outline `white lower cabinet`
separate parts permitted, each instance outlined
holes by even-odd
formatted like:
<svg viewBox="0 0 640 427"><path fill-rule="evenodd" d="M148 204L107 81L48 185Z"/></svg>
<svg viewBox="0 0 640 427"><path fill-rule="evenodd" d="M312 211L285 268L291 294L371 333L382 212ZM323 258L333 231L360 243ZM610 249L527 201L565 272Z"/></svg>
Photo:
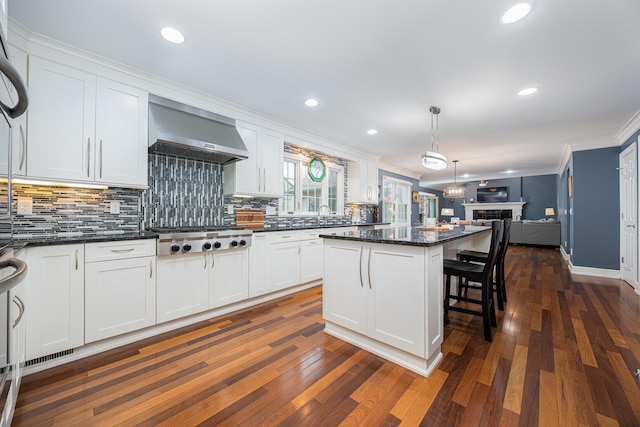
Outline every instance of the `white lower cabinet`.
<svg viewBox="0 0 640 427"><path fill-rule="evenodd" d="M424 249L419 247L362 243L327 239L324 243L325 268L324 275L324 315L326 320L389 345L420 357L426 357L426 308L425 293L426 281Z"/></svg>
<svg viewBox="0 0 640 427"><path fill-rule="evenodd" d="M85 342L89 343L154 325L156 321L156 256L148 256L155 251L155 240L146 240L142 241L97 243L87 244L85 248ZM105 258L110 260L98 261Z"/></svg>
<svg viewBox="0 0 640 427"><path fill-rule="evenodd" d="M179 318L204 311L208 309L209 290L208 277L209 254L184 255L176 257L166 256L158 256L157 261L158 276L157 283L157 322L160 323Z"/></svg>
<svg viewBox="0 0 640 427"><path fill-rule="evenodd" d="M29 308L25 313L26 341L26 359L30 360L82 346L84 342L84 244L70 244L27 248L26 259L28 266L28 272L25 282L26 303Z"/></svg>
<svg viewBox="0 0 640 427"><path fill-rule="evenodd" d="M322 277L323 260L322 239L318 237L318 231L301 231L300 252L300 282L303 283L321 279Z"/></svg>
<svg viewBox="0 0 640 427"><path fill-rule="evenodd" d="M249 297L254 297L262 295L268 292L267 287L267 277L266 279L268 246L267 233L253 233L252 240L249 250Z"/></svg>
<svg viewBox="0 0 640 427"><path fill-rule="evenodd" d="M211 260L209 272L209 308L214 308L222 306L247 299L249 295L248 278L248 249L244 248L236 249L216 253L208 254Z"/></svg>
<svg viewBox="0 0 640 427"><path fill-rule="evenodd" d="M270 243L268 251L267 274L267 290L270 292L283 289L300 284L300 233L296 231L294 232L276 232L268 234Z"/></svg>

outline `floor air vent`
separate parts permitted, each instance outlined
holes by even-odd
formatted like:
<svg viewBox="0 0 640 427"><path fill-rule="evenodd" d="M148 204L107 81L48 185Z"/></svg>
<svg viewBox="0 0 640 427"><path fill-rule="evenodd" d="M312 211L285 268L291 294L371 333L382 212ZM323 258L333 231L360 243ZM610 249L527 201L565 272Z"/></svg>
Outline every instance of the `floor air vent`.
<svg viewBox="0 0 640 427"><path fill-rule="evenodd" d="M30 366L45 362L51 360L59 358L68 355L75 353L73 349L69 349L71 350L67 350L49 355L30 360L26 362L25 366Z"/></svg>

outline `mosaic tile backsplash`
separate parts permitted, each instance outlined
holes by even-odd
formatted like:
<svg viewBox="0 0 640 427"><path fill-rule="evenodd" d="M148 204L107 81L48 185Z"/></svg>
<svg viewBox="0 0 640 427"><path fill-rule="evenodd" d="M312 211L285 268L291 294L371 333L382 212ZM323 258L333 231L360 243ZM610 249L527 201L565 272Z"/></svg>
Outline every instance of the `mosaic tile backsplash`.
<svg viewBox="0 0 640 427"><path fill-rule="evenodd" d="M13 222L13 238L20 238L74 235L72 234L94 235L107 234L115 232L136 232L140 230L140 191L131 189L111 188L104 190L25 185L15 184L13 188L12 203L12 211L17 213L17 203L20 198L32 198L32 215L14 215ZM110 214L110 201L118 201L120 205L120 214Z"/></svg>
<svg viewBox="0 0 640 427"><path fill-rule="evenodd" d="M222 179L222 166L202 161L157 154L149 154L149 187L142 194L143 223L145 227L216 226L222 225L223 196Z"/></svg>
<svg viewBox="0 0 640 427"><path fill-rule="evenodd" d="M96 235L118 232L135 232L153 227L208 226L235 226L235 214L229 214L227 208L230 204L235 209L262 209L266 214L267 206L275 209L275 215L265 215L265 229L351 224L351 216L278 216L279 200L273 199L223 197L223 169L222 165L158 154L149 154L149 186L147 190L113 188L102 190L24 185L15 185L11 209L16 213L18 199L24 197L32 198L34 212L30 215L15 215L13 222L13 237L42 237L73 234ZM285 152L299 154L309 157L316 155L345 167L345 198L347 189L346 185L347 161L322 153L312 151L285 143ZM121 213L110 214L110 201L119 201Z"/></svg>

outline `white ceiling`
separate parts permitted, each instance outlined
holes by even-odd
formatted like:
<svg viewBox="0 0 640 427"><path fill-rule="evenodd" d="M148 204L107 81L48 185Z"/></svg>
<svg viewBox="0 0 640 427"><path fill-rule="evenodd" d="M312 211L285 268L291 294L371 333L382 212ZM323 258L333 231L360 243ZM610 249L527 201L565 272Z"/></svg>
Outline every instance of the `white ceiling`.
<svg viewBox="0 0 640 427"><path fill-rule="evenodd" d="M9 15L29 30L239 104L331 141L380 156L382 161L422 175L422 184L434 186L453 180L453 167L439 173L422 168L419 155L430 145L430 105L440 106L440 151L450 160L458 159L458 181L506 177L505 171L512 168L515 176L557 173L567 145L616 145L615 136L640 108L640 0L533 0L533 11L521 21L508 25L499 22L503 12L517 1L507 0L348 0L191 0L187 1L151 0L10 0ZM180 29L188 40L182 45L170 45L158 35L164 25ZM540 86L539 92L529 97L519 97L516 92L528 86ZM319 99L320 105L312 109L302 104L307 97ZM372 127L380 132L372 137L365 132Z"/></svg>

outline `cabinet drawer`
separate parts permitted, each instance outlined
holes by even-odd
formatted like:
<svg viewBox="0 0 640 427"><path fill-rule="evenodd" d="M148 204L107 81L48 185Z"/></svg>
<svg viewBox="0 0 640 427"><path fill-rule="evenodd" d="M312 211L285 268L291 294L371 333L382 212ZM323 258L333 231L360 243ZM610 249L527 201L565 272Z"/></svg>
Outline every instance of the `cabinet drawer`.
<svg viewBox="0 0 640 427"><path fill-rule="evenodd" d="M156 239L146 239L144 240L118 241L95 243L89 243L85 244L85 262L92 262L109 260L124 259L148 256L154 256L156 253Z"/></svg>
<svg viewBox="0 0 640 427"><path fill-rule="evenodd" d="M269 233L269 242L272 243L290 242L295 241L300 241L300 231L294 231L292 232L288 231L286 232L275 232Z"/></svg>
<svg viewBox="0 0 640 427"><path fill-rule="evenodd" d="M300 234L300 240L311 240L316 239L318 238L321 231L322 230L315 229L313 230L309 230L301 231Z"/></svg>

